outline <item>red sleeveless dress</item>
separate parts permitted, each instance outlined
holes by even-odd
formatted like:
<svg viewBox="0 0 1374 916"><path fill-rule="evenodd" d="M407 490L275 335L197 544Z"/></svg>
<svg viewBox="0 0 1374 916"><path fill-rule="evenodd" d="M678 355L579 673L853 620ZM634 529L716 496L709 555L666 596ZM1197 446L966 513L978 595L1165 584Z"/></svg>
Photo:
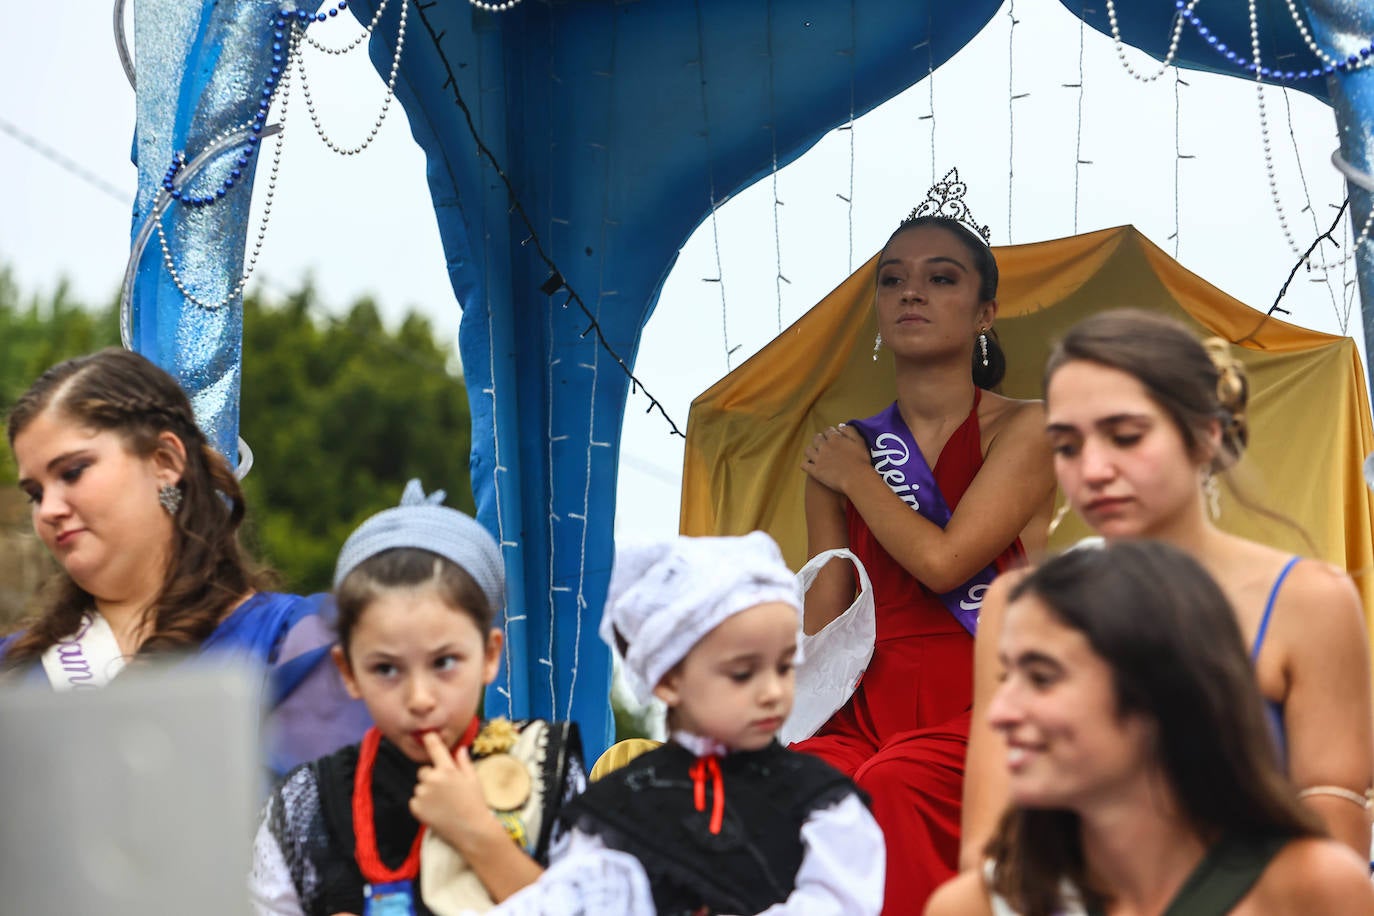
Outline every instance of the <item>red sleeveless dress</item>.
<svg viewBox="0 0 1374 916"><path fill-rule="evenodd" d="M792 749L816 755L852 777L871 797L873 813L884 832L887 854L884 914L920 914L931 892L957 872L963 773L973 694L973 639L933 593L891 558L852 506L847 509L850 548L864 564L873 585L876 610L876 644L871 661L854 695L813 737L792 745ZM980 391L969 416L951 436L933 468L935 481L953 512L983 463L977 413ZM995 560L999 571L1019 562L1025 555L1018 539Z"/></svg>

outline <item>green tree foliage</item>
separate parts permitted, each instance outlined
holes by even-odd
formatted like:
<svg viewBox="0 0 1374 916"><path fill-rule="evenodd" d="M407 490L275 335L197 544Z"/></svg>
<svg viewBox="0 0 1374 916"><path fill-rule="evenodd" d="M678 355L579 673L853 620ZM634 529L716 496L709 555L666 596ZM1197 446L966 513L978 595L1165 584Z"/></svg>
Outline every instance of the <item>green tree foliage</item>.
<svg viewBox="0 0 1374 916"><path fill-rule="evenodd" d="M469 481L470 417L462 378L446 366L452 361L427 319L411 313L394 332L384 327L372 300L359 300L344 318L322 322L311 319L314 291L307 286L274 309L251 297L245 303L244 373L241 422L243 436L255 453L255 466L244 483L262 552L296 591L328 589L338 549L352 528L371 513L396 504L406 480L418 476L427 489L442 488L448 492L447 505L474 511Z"/></svg>
<svg viewBox="0 0 1374 916"><path fill-rule="evenodd" d="M366 516L396 503L407 478L419 476L427 489L446 489L448 505L473 511L469 481L470 419L465 390L449 346L436 339L430 321L412 313L394 331L384 326L372 300L358 300L344 318L319 319L314 290L308 284L278 304L256 295L246 298L241 428L255 455L255 464L244 484L249 504L250 540L263 559L281 573L284 587L301 592L328 589L337 552L350 530ZM72 300L64 283L49 298L23 303L10 272L0 267L0 411L5 411L44 369L62 359L118 343L117 305L94 311ZM0 448L0 486L14 483L15 470L8 448Z"/></svg>
<svg viewBox="0 0 1374 916"><path fill-rule="evenodd" d="M0 413L7 413L11 405L46 368L68 357L119 343L117 302L96 311L73 300L66 282L61 282L49 297L32 296L25 302L9 268L0 266ZM8 447L0 448L0 484L12 484L16 478L16 470Z"/></svg>

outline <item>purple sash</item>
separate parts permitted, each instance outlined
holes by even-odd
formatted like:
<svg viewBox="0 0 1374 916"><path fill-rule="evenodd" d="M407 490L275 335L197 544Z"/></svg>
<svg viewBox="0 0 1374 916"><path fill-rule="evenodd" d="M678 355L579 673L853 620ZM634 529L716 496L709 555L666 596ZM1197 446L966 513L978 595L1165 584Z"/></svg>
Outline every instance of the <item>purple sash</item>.
<svg viewBox="0 0 1374 916"><path fill-rule="evenodd" d="M894 401L887 409L868 419L848 421L848 425L858 430L869 446L872 465L892 491L917 512L943 529L953 515L936 483L932 470L922 454ZM996 565L990 564L960 586L938 596L942 604L971 635L976 635L978 617L984 595L997 573Z"/></svg>

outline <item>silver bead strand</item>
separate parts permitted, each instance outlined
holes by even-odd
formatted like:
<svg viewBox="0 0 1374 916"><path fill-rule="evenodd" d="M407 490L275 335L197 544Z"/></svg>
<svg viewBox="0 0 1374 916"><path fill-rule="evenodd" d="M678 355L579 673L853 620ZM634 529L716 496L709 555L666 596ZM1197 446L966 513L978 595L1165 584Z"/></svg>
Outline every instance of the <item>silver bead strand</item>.
<svg viewBox="0 0 1374 916"><path fill-rule="evenodd" d="M1117 55L1124 69L1135 79L1144 83L1153 82L1170 69L1176 56L1184 21L1184 15L1176 13L1167 53L1159 70L1149 75L1140 74L1130 64L1126 56L1117 17L1114 0L1107 0L1107 8L1112 36ZM1200 0L1189 0L1185 11L1191 12Z"/></svg>
<svg viewBox="0 0 1374 916"><path fill-rule="evenodd" d="M1271 196L1282 231L1293 254L1301 254L1303 250L1292 234L1278 187L1265 99L1263 78L1260 72L1261 67L1257 4L1256 0L1248 0L1251 39L1252 59L1255 69L1255 85L1267 179ZM1374 207L1371 211L1354 243L1340 259L1332 262L1314 262L1309 259L1307 265L1309 269L1328 270L1338 268L1349 262L1362 245L1366 244L1374 227Z"/></svg>
<svg viewBox="0 0 1374 916"><path fill-rule="evenodd" d="M1295 0L1286 0L1286 4L1294 22L1305 44L1328 67L1344 67L1347 72L1352 72L1369 66L1374 65L1374 55L1362 57L1354 64L1349 63L1348 59L1334 58L1327 54L1313 38L1306 23L1297 7Z"/></svg>
<svg viewBox="0 0 1374 916"><path fill-rule="evenodd" d="M507 11L513 8L519 4L522 0L505 0L505 2L486 2L486 0L468 0L472 6L485 11L498 13Z"/></svg>
<svg viewBox="0 0 1374 916"><path fill-rule="evenodd" d="M339 155L350 156L358 154L368 148L375 139L387 115L394 96L394 89L399 71L399 65L404 47L408 8L408 0L402 0L395 49L388 79L386 93L380 112L366 138L357 147L345 148L335 143L326 133L315 110L308 82L303 54L296 60L300 76L303 94L310 117L317 134L328 148Z"/></svg>
<svg viewBox="0 0 1374 916"><path fill-rule="evenodd" d="M164 265L172 282L187 301L207 311L214 311L224 307L239 296L255 269L264 244L277 182L284 143L289 95L291 56L299 52L298 39L299 32L293 26L293 36L288 46L287 65L283 68L277 96L280 101L276 122L283 128L275 137L273 156L263 203L263 209L256 238L243 272L233 289L217 302L212 303L202 300L189 290L176 268L162 220L156 224ZM215 136L217 140L251 125L251 121L237 128L231 128Z"/></svg>
<svg viewBox="0 0 1374 916"><path fill-rule="evenodd" d="M347 45L339 48L331 48L320 43L310 35L308 29L305 34L305 40L312 47L328 55L340 56L346 54L359 46L370 37L387 7L389 0L381 0L370 23L365 27L363 32Z"/></svg>

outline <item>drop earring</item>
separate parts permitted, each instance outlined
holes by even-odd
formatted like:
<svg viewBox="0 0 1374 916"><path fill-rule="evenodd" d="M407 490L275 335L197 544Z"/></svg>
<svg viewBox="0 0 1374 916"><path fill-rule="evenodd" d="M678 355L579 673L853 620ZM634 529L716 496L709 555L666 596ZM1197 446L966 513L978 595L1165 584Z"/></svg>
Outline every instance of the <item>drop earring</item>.
<svg viewBox="0 0 1374 916"><path fill-rule="evenodd" d="M988 341L985 329L979 333L978 339L981 355L981 363L983 367L988 367L989 363L988 352Z"/></svg>
<svg viewBox="0 0 1374 916"><path fill-rule="evenodd" d="M1070 505L1066 500L1054 513L1047 527L1046 538L1053 537L1070 510Z"/></svg>
<svg viewBox="0 0 1374 916"><path fill-rule="evenodd" d="M878 359L880 350L882 349L883 340L880 331L875 337L872 359L876 362Z"/></svg>
<svg viewBox="0 0 1374 916"><path fill-rule="evenodd" d="M1213 520L1219 519L1221 512L1221 495L1219 481L1214 473L1207 471L1202 484L1202 489L1207 502L1209 516Z"/></svg>

